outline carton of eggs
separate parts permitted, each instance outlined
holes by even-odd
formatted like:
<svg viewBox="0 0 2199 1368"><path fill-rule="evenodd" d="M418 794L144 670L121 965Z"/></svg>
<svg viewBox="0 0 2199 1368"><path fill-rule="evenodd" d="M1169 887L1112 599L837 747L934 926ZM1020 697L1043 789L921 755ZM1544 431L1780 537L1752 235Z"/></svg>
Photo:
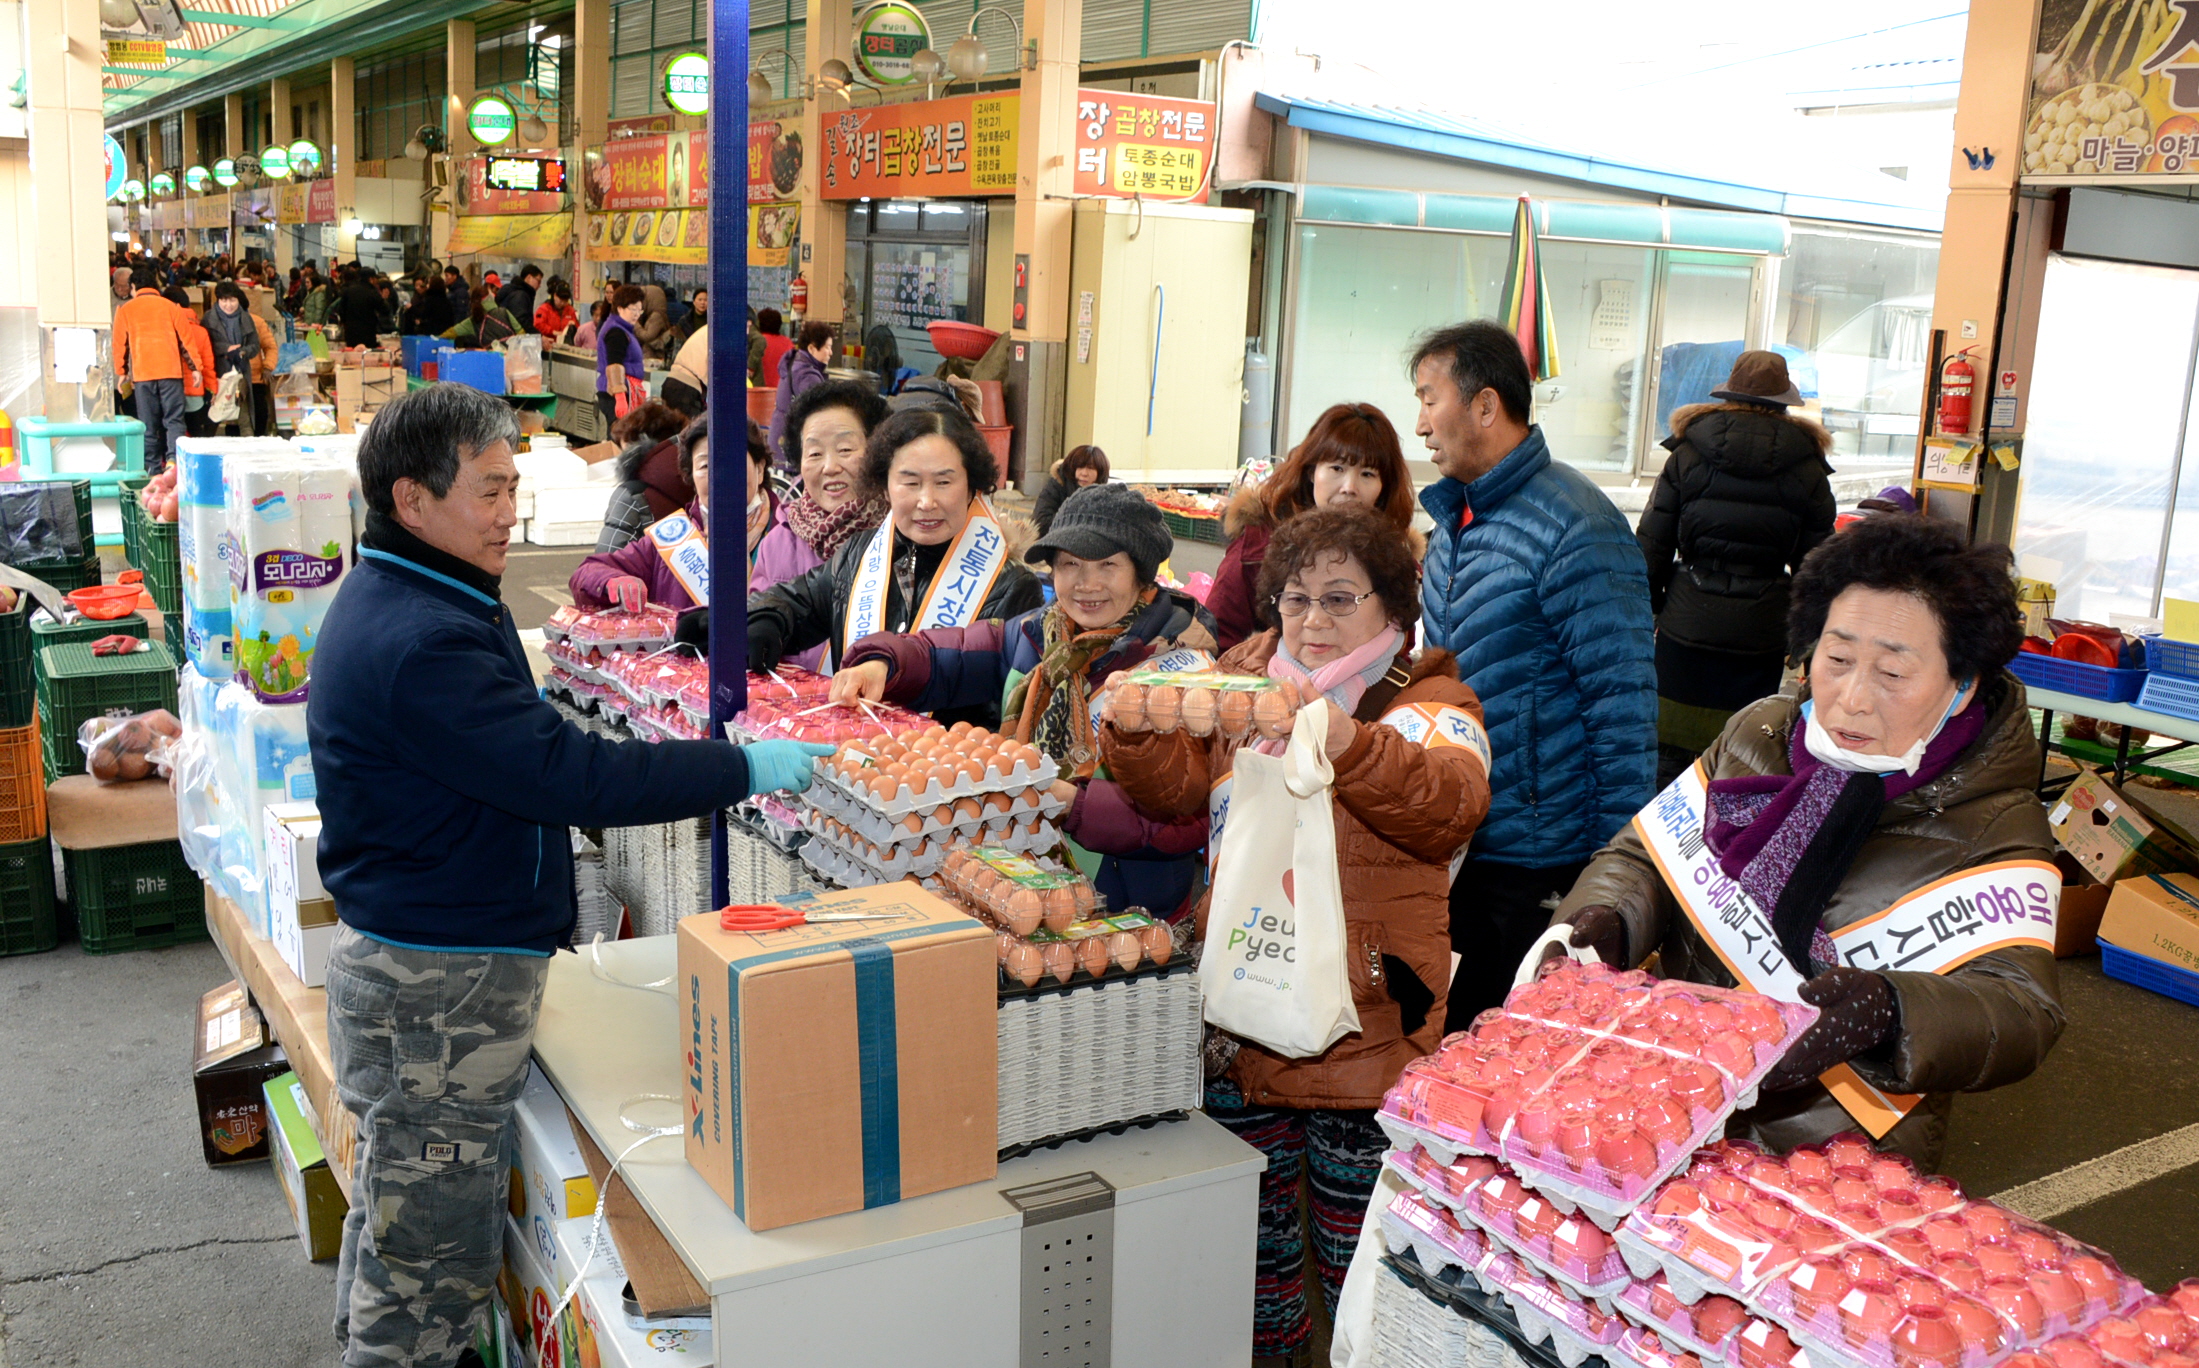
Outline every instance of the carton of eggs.
<svg viewBox="0 0 2199 1368"><path fill-rule="evenodd" d="M1119 731L1169 733L1181 730L1200 738L1218 734L1238 741L1257 733L1269 738L1280 736L1290 716L1289 704L1277 683L1263 677L1228 674L1211 670L1171 671L1145 667L1134 671L1104 695L1108 716Z"/></svg>
<svg viewBox="0 0 2199 1368"><path fill-rule="evenodd" d="M1391 1249L1413 1248L1423 1267L1431 1272L1447 1266L1472 1270L1488 1256L1489 1242L1477 1227L1461 1221L1452 1210L1411 1188L1397 1194L1382 1211L1379 1218Z"/></svg>
<svg viewBox="0 0 2199 1368"><path fill-rule="evenodd" d="M812 804L826 808L843 799L896 821L915 811L934 811L968 797L983 801L995 793L1018 794L1032 787L1050 788L1060 776L1058 766L1032 746L962 722L945 728L928 721L923 731L850 741L820 763Z"/></svg>

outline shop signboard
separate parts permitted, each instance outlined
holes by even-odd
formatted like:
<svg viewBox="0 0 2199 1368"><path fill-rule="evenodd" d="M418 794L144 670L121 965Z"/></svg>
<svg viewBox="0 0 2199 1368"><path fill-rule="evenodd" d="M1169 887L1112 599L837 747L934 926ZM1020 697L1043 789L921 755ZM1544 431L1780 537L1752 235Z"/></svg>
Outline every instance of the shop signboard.
<svg viewBox="0 0 2199 1368"><path fill-rule="evenodd" d="M1020 95L1009 93L850 109L822 121L821 195L827 199L886 198L917 195L938 197L1005 195L1015 193Z"/></svg>
<svg viewBox="0 0 2199 1368"><path fill-rule="evenodd" d="M195 193L205 191L211 183L211 173L204 165L192 165L185 170L183 180L187 189Z"/></svg>
<svg viewBox="0 0 2199 1368"><path fill-rule="evenodd" d="M159 231L173 231L184 227L184 205L182 201L168 200L152 206L145 220L148 226Z"/></svg>
<svg viewBox="0 0 2199 1368"><path fill-rule="evenodd" d="M167 45L163 39L107 39L106 44L106 64L112 66L164 67L168 61Z"/></svg>
<svg viewBox="0 0 2199 1368"><path fill-rule="evenodd" d="M621 210L590 215L586 256L591 261L639 261L695 265L708 264L709 210L705 208Z"/></svg>
<svg viewBox="0 0 2199 1368"><path fill-rule="evenodd" d="M273 187L262 185L251 189L234 192L231 196L235 224L241 230L254 230L274 221Z"/></svg>
<svg viewBox="0 0 2199 1368"><path fill-rule="evenodd" d="M1206 189L1214 148L1216 106L1209 102L1086 88L1078 91L1074 193L1080 196L1189 200L1200 198Z"/></svg>
<svg viewBox="0 0 2199 1368"><path fill-rule="evenodd" d="M216 229L230 227L232 215L231 195L226 194L213 194L188 201L186 226L193 229Z"/></svg>
<svg viewBox="0 0 2199 1368"><path fill-rule="evenodd" d="M892 86L907 85L916 79L913 57L931 46L931 36L924 16L912 5L892 0L882 0L856 16L853 52L860 72L875 84Z"/></svg>
<svg viewBox="0 0 2199 1368"><path fill-rule="evenodd" d="M608 139L615 141L630 137L674 131L674 118L669 112L663 112L641 116L610 120L606 125Z"/></svg>
<svg viewBox="0 0 2199 1368"><path fill-rule="evenodd" d="M517 116L514 107L507 101L497 95L484 95L477 98L468 108L466 114L466 126L469 136L477 143L488 146L499 145L511 139L517 130Z"/></svg>
<svg viewBox="0 0 2199 1368"><path fill-rule="evenodd" d="M262 174L271 179L280 180L289 174L290 168L288 149L280 145L271 145L263 149L260 155Z"/></svg>
<svg viewBox="0 0 2199 1368"><path fill-rule="evenodd" d="M211 172L215 183L225 189L234 188L239 180L235 159L224 157L216 162Z"/></svg>
<svg viewBox="0 0 2199 1368"><path fill-rule="evenodd" d="M749 266L781 268L789 265L792 243L798 235L801 206L798 201L755 204L749 206L749 235L747 257Z"/></svg>
<svg viewBox="0 0 2199 1368"><path fill-rule="evenodd" d="M783 200L794 195L798 187L803 161L803 148L797 118L782 119L753 119L749 125L748 148L748 200L752 204Z"/></svg>
<svg viewBox="0 0 2199 1368"><path fill-rule="evenodd" d="M586 203L591 213L702 207L708 204L707 134L682 132L625 138L587 151Z"/></svg>
<svg viewBox="0 0 2199 1368"><path fill-rule="evenodd" d="M313 181L308 184L307 211L306 222L326 224L336 222L335 181L331 178Z"/></svg>
<svg viewBox="0 0 2199 1368"><path fill-rule="evenodd" d="M674 56L666 63L662 83L662 96L667 106L679 114L698 117L707 115L709 109L710 75L707 53L700 51L687 51Z"/></svg>
<svg viewBox="0 0 2199 1368"><path fill-rule="evenodd" d="M275 192L274 205L276 222L285 225L302 225L307 222L308 202L310 187L308 183L286 183L274 187Z"/></svg>
<svg viewBox="0 0 2199 1368"><path fill-rule="evenodd" d="M287 150L288 164L293 174L309 177L320 168L322 159L321 151L316 143L302 139L291 143Z"/></svg>
<svg viewBox="0 0 2199 1368"><path fill-rule="evenodd" d="M125 181L120 192L122 197L125 201L133 204L146 198L146 187L144 181L134 178Z"/></svg>
<svg viewBox="0 0 2199 1368"><path fill-rule="evenodd" d="M127 177L126 155L119 141L112 134L103 136L104 186L104 199L113 200L122 194Z"/></svg>
<svg viewBox="0 0 2199 1368"><path fill-rule="evenodd" d="M168 173L162 172L152 176L148 184L149 193L154 197L161 198L172 196L176 189L176 179Z"/></svg>
<svg viewBox="0 0 2199 1368"><path fill-rule="evenodd" d="M2022 154L2023 180L2044 183L2080 182L2102 177L2137 178L2199 174L2199 6L2178 0L2157 9L2138 0L2111 0L2088 6L2049 6L2041 24Z"/></svg>
<svg viewBox="0 0 2199 1368"><path fill-rule="evenodd" d="M554 259L564 256L571 243L572 216L564 213L545 214L480 215L454 220L448 246L451 254L486 253L496 257Z"/></svg>
<svg viewBox="0 0 2199 1368"><path fill-rule="evenodd" d="M492 188L489 183L490 162L517 162L524 159L505 157L477 157L466 159L457 197L457 213L461 215L554 214L566 208L563 190L531 191Z"/></svg>

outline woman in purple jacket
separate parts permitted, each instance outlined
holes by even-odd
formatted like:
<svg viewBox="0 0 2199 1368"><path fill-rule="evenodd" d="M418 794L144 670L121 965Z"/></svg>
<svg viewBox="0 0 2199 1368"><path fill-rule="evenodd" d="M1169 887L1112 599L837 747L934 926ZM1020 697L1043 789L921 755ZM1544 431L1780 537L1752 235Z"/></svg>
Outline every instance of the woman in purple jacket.
<svg viewBox="0 0 2199 1368"><path fill-rule="evenodd" d="M592 611L616 604L630 613L650 602L682 611L707 604L709 597L709 505L708 415L691 422L679 436L681 473L692 480L696 497L687 507L656 522L640 536L615 551L590 555L574 571L568 584L575 606ZM768 455L760 435L750 423L747 445L749 502L748 543L752 564L765 531L771 526L777 500L768 480Z"/></svg>
<svg viewBox="0 0 2199 1368"><path fill-rule="evenodd" d="M829 380L801 392L788 411L783 445L773 453L784 467L800 471L801 490L796 496L777 502L772 525L754 556L750 585L752 595L793 579L822 563L850 539L875 529L885 515L882 503L859 494L859 470L869 435L889 414L888 404L864 383ZM797 666L816 671L827 649L821 645L789 658Z"/></svg>

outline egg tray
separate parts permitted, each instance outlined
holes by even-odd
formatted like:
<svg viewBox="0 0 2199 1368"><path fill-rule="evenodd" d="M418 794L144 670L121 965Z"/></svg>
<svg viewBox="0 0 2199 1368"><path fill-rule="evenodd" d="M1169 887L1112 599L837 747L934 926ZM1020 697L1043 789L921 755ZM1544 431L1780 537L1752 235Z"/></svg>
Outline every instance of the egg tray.
<svg viewBox="0 0 2199 1368"><path fill-rule="evenodd" d="M867 882L888 882L913 874L921 879L938 872L950 847L938 844L921 855L911 846L887 850L859 841L850 841L837 832L814 820L810 826L812 845L825 845L859 864L876 877ZM1023 854L1054 849L1061 843L1058 829L1043 820L1033 832L1020 826L1003 834L987 837L985 841ZM978 843L973 835L969 843Z"/></svg>
<svg viewBox="0 0 2199 1368"><path fill-rule="evenodd" d="M1080 967L1070 981L1063 983L1044 976L1037 985L1026 986L1002 973L998 975L997 999L1003 1003L1013 1000L1036 1000L1052 994L1063 994L1100 983L1111 986L1145 980L1164 980L1177 976L1196 976L1198 969L1194 961L1176 958L1163 965L1147 957L1136 969L1125 971L1111 964L1107 973L1097 978L1090 976Z"/></svg>
<svg viewBox="0 0 2199 1368"><path fill-rule="evenodd" d="M1520 1368L1562 1368L1549 1346L1527 1339L1511 1306L1501 1297L1483 1292L1472 1273L1457 1269L1428 1270L1409 1249L1384 1255L1381 1262L1421 1296L1466 1319L1472 1320L1502 1337L1507 1348L1521 1360Z"/></svg>
<svg viewBox="0 0 2199 1368"><path fill-rule="evenodd" d="M1140 972L999 997L995 1030L999 1094L997 1147L1004 1148L1104 1130L1141 1118L1198 1108L1205 1098L1200 1049L1204 1027L1197 972L1179 964L1159 973Z"/></svg>
<svg viewBox="0 0 2199 1368"><path fill-rule="evenodd" d="M854 707L753 698L734 720L747 732L760 739L790 739L836 746L912 736L938 728L931 718L890 705ZM819 774L830 773L827 767L820 765ZM691 707L699 700L687 699Z"/></svg>
<svg viewBox="0 0 2199 1368"><path fill-rule="evenodd" d="M1455 1213L1409 1184L1377 1214L1388 1246L1393 1251L1410 1248L1425 1268L1458 1268L1470 1274L1489 1251L1486 1238L1476 1226L1457 1220Z"/></svg>
<svg viewBox="0 0 2199 1368"><path fill-rule="evenodd" d="M795 666L782 664L770 673L747 672L746 693L750 700L787 700L811 705L827 701L832 679Z"/></svg>
<svg viewBox="0 0 2199 1368"><path fill-rule="evenodd" d="M610 609L588 612L567 604L556 610L541 628L545 643L570 641L601 649L627 649L660 647L671 644L679 615L669 608L651 605L636 615Z"/></svg>
<svg viewBox="0 0 2199 1368"><path fill-rule="evenodd" d="M1682 1294L1680 1288L1666 1279L1666 1285L1678 1304L1676 1317L1659 1316L1654 1310L1656 1276L1631 1281L1614 1299L1617 1311L1635 1324L1654 1332L1669 1344L1677 1344L1707 1363L1728 1363L1727 1346L1745 1319L1745 1310L1735 1302L1735 1323L1714 1341L1702 1336L1686 1308L1700 1303L1703 1293L1699 1287L1692 1298Z"/></svg>
<svg viewBox="0 0 2199 1368"><path fill-rule="evenodd" d="M1478 1184L1480 1176L1464 1171L1464 1163L1442 1164L1417 1146L1389 1149L1383 1156L1383 1166L1422 1194L1454 1211L1460 1211L1470 1189Z"/></svg>
<svg viewBox="0 0 2199 1368"><path fill-rule="evenodd" d="M1576 1368L1587 1359L1598 1356L1624 1332L1620 1318L1570 1294L1561 1286L1540 1277L1513 1256L1493 1245L1474 1270L1486 1289L1502 1295L1513 1310L1523 1334L1534 1340L1550 1340L1554 1352L1566 1368Z"/></svg>
<svg viewBox="0 0 2199 1368"><path fill-rule="evenodd" d="M1718 1358L1708 1358L1696 1347L1681 1346L1677 1349L1666 1342L1667 1336L1662 1332L1630 1321L1617 1343L1606 1350L1604 1357L1611 1368L1688 1368L1681 1360L1684 1355L1704 1364L1724 1361Z"/></svg>
<svg viewBox="0 0 2199 1368"><path fill-rule="evenodd" d="M866 789L858 793L848 786L836 772L820 764L811 792L813 805L821 806L835 798L896 821L914 811L926 810L964 798L1000 792L1014 795L1034 785L1049 785L1059 777L1059 765L1044 754L1036 767L1021 761L1010 771L1003 773L998 766L989 766L984 777L944 787L934 775L922 792L915 792L905 782L894 797L884 800L874 799Z"/></svg>
<svg viewBox="0 0 2199 1368"><path fill-rule="evenodd" d="M2129 1368L2152 1368L2176 1354L2188 1361L2199 1342L2199 1277L2185 1280L2165 1295L2149 1296L2116 1317L2097 1324L2075 1341L2110 1365L2123 1365ZM2006 1368L2056 1368L2057 1359L2051 1354L2025 1350L2018 1359L2011 1359Z"/></svg>
<svg viewBox="0 0 2199 1368"><path fill-rule="evenodd" d="M1035 815L1052 824L1072 805L1043 787L1029 786L1008 795L1010 807L1007 813L991 813L983 810L975 817L954 815L954 803L943 803L934 809L913 811L895 821L868 804L840 803L836 811L814 802L812 808L837 819L881 849L913 845L945 835L972 844L981 844L980 832L986 841ZM921 825L913 833L904 825L911 816L919 818Z"/></svg>
<svg viewBox="0 0 2199 1368"><path fill-rule="evenodd" d="M783 853L792 854L811 838L804 819L806 810L792 807L778 798L767 795L754 795L728 810L728 820Z"/></svg>
<svg viewBox="0 0 2199 1368"><path fill-rule="evenodd" d="M1633 1280L1624 1257L1597 1226L1593 1238L1586 1230L1570 1231L1566 1227L1589 1220L1585 1215L1573 1215L1558 1223L1551 1234L1537 1236L1521 1227L1519 1218L1536 1219L1532 1205L1550 1200L1541 1194L1529 1192L1511 1213L1489 1198L1506 1186L1525 1188L1515 1175L1499 1170L1469 1192L1459 1211L1499 1244L1583 1298L1596 1300L1609 1313L1615 1295ZM1568 1235L1607 1244L1602 1257L1593 1261L1567 1256L1555 1241Z"/></svg>
<svg viewBox="0 0 2199 1368"><path fill-rule="evenodd" d="M987 919L997 929L996 946L1001 983L1030 991L1047 984L1062 988L1131 976L1151 965L1165 966L1176 961L1173 941L1166 933L1166 925L1141 914L1107 914L1103 914L1059 933L1040 930L1027 940ZM1058 946L1067 948L1068 977L1063 977L1052 967L1040 967L1036 978L1027 984L1015 968L1019 949L1026 947L1042 954ZM1128 932L1138 941L1136 961L1126 966L1116 954L1115 936ZM1155 954L1142 933L1154 925L1163 928L1158 937L1165 959ZM1104 952L1087 959L1087 946L1097 940ZM981 917L966 901L956 905ZM1026 957L1024 969L1039 962Z"/></svg>

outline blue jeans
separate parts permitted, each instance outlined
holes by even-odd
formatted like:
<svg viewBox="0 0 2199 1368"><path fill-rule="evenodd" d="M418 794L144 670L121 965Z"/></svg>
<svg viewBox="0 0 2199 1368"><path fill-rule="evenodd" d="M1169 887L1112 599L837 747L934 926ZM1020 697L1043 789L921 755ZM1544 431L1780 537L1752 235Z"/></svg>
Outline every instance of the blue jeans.
<svg viewBox="0 0 2199 1368"><path fill-rule="evenodd" d="M165 469L173 457L175 440L185 435L184 381L180 379L135 381L134 400L137 416L144 427L145 468L148 474L158 474Z"/></svg>
<svg viewBox="0 0 2199 1368"><path fill-rule="evenodd" d="M346 1368L449 1368L469 1346L503 1262L509 1138L515 1107L528 1077L531 1043L549 965L548 958L521 954L424 951L385 945L345 927L332 945L327 976L329 1042L338 1091L359 1122L350 1206L339 1256L335 1327Z"/></svg>

